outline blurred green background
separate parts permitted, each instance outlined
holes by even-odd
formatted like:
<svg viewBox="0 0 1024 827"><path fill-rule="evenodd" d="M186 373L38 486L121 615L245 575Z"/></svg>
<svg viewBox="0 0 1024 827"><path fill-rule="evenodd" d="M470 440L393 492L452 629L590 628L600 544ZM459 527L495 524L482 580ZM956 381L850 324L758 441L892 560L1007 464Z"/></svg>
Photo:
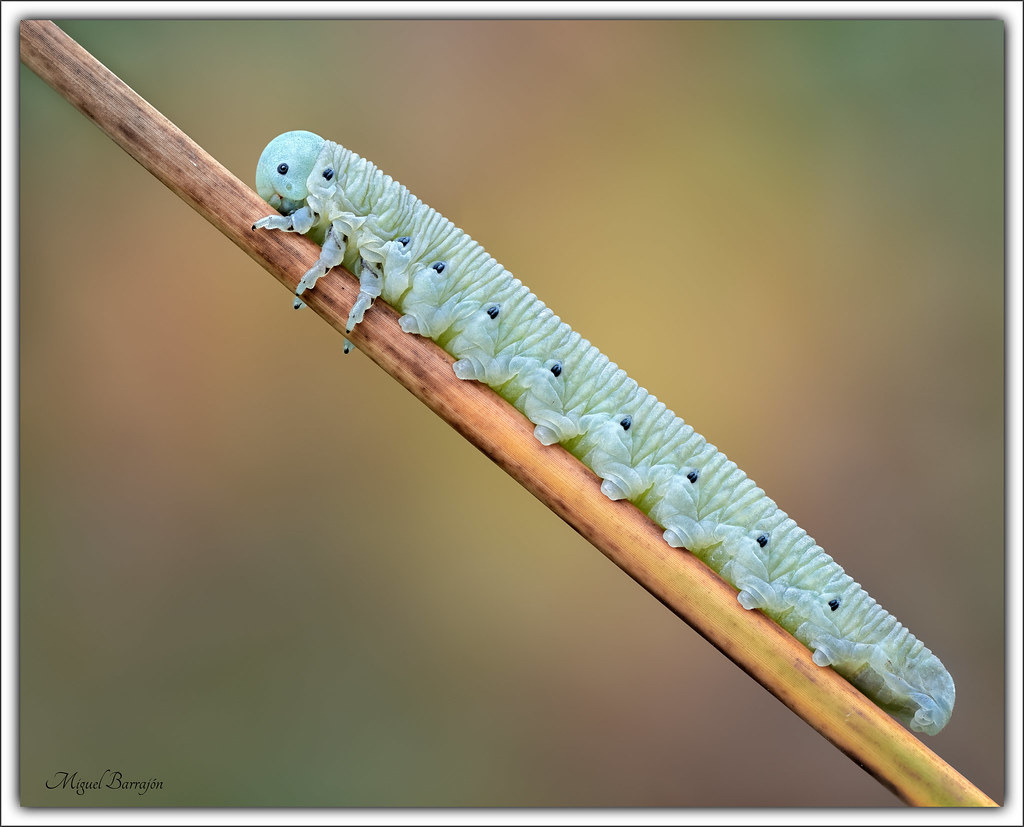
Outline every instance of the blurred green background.
<svg viewBox="0 0 1024 827"><path fill-rule="evenodd" d="M293 313L288 293L22 66L20 217L20 777L23 805L506 805L559 806L896 805L897 799L799 720L358 353L343 358L341 338L310 312ZM957 706L948 729L926 743L998 801L1003 795L1003 24L999 21L668 22L664 21L128 21L61 21L64 29L248 184L264 144L283 130L309 128L366 156L470 233L560 315L724 451L945 662L957 681ZM93 778L109 767L165 786L150 793L48 791L44 783L63 770Z"/></svg>

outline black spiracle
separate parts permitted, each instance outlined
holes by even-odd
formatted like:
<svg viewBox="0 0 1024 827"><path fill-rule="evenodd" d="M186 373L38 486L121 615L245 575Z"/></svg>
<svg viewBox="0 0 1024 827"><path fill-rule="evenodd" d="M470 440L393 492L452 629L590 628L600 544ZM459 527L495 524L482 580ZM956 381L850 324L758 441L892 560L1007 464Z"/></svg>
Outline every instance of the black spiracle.
<svg viewBox="0 0 1024 827"><path fill-rule="evenodd" d="M763 548L767 545L768 541L768 534L760 534L756 539L756 541L761 548Z"/></svg>
<svg viewBox="0 0 1024 827"><path fill-rule="evenodd" d="M334 170L328 167L323 171L322 175L325 180L329 181L333 179L334 175Z"/></svg>
<svg viewBox="0 0 1024 827"><path fill-rule="evenodd" d="M550 370L553 374L556 377L560 376L563 370L563 366L561 362L557 361L550 367Z"/></svg>
<svg viewBox="0 0 1024 827"><path fill-rule="evenodd" d="M447 264L443 261L439 261L432 264L431 267L434 270L439 274L443 273L445 271Z"/></svg>
<svg viewBox="0 0 1024 827"><path fill-rule="evenodd" d="M408 236L398 237L397 241L404 247L408 246L412 239Z"/></svg>
<svg viewBox="0 0 1024 827"><path fill-rule="evenodd" d="M832 612L837 610L840 606L840 599L833 599L827 602Z"/></svg>
<svg viewBox="0 0 1024 827"><path fill-rule="evenodd" d="M699 473L695 470L691 470L686 476L690 483L696 483L699 477Z"/></svg>
<svg viewBox="0 0 1024 827"><path fill-rule="evenodd" d="M500 310L500 306L496 304L487 308L486 312L488 316L492 319L496 319L499 314Z"/></svg>
<svg viewBox="0 0 1024 827"><path fill-rule="evenodd" d="M628 431L632 424L632 417L628 415L621 419L619 423L623 430Z"/></svg>

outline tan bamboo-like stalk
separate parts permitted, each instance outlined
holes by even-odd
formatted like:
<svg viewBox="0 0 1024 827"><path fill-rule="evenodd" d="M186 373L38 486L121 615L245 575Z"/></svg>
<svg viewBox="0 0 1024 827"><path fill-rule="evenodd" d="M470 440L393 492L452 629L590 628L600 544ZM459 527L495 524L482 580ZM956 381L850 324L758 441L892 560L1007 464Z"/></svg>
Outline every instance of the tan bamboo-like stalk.
<svg viewBox="0 0 1024 827"><path fill-rule="evenodd" d="M430 340L402 333L397 323L398 314L381 300L349 337L356 346L513 477L640 584L836 746L906 802L914 805L999 806L831 669L816 667L807 649L760 612L741 609L734 589L688 552L669 548L655 523L628 502L613 502L600 493L598 477L561 447L543 447L533 436L531 423L483 384L458 380L451 369L452 358ZM299 278L320 253L315 243L294 234L251 231L251 223L271 211L265 202L50 21L22 21L19 42L22 61L119 144L122 148L293 292ZM338 267L302 297L313 310L341 333L359 287L355 277Z"/></svg>

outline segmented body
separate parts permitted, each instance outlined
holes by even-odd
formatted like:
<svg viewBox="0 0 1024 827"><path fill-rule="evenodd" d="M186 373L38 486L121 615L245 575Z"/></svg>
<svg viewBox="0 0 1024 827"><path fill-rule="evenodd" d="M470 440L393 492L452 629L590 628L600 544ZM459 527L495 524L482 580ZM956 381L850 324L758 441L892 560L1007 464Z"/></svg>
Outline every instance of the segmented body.
<svg viewBox="0 0 1024 827"><path fill-rule="evenodd" d="M661 526L669 546L689 549L739 590L738 600L746 609L760 609L812 650L815 664L833 667L879 705L917 731L935 734L948 722L956 695L952 678L935 655L877 603L731 461L567 325L465 233L366 160L339 145L303 131L281 135L265 149L257 171L257 189L264 198L290 215L265 217L253 227L305 232L322 244L322 256L300 281L299 296L338 263L360 275L360 294L349 320L349 331L379 295L404 314L399 322L404 331L430 337L455 358L454 371L462 379L485 382L535 424L535 435L545 445L560 443L602 478L601 490L612 499L629 499Z"/></svg>

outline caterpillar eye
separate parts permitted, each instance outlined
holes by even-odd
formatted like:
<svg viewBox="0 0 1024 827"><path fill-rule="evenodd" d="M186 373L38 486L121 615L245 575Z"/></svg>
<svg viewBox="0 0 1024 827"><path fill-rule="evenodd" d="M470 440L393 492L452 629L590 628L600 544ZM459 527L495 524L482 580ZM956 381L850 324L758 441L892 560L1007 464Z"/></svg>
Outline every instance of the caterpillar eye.
<svg viewBox="0 0 1024 827"><path fill-rule="evenodd" d="M447 267L446 263L442 261L438 261L431 265L431 268L439 274L443 273Z"/></svg>
<svg viewBox="0 0 1024 827"><path fill-rule="evenodd" d="M632 420L631 416L626 415L619 423L624 431L628 431L632 424Z"/></svg>
<svg viewBox="0 0 1024 827"><path fill-rule="evenodd" d="M332 168L328 168L323 171L322 175L325 180L329 181L333 179L334 175L334 171Z"/></svg>
<svg viewBox="0 0 1024 827"><path fill-rule="evenodd" d="M286 175L289 170L289 165L286 163L280 163L277 168L277 172L282 175Z"/></svg>
<svg viewBox="0 0 1024 827"><path fill-rule="evenodd" d="M691 470L686 476L690 483L696 483L699 477L699 473L695 470Z"/></svg>
<svg viewBox="0 0 1024 827"><path fill-rule="evenodd" d="M496 319L499 314L500 310L500 306L496 304L487 308L486 312L488 316L492 319Z"/></svg>
<svg viewBox="0 0 1024 827"><path fill-rule="evenodd" d="M760 534L756 539L756 541L761 548L764 548L767 544L769 539L767 534Z"/></svg>
<svg viewBox="0 0 1024 827"><path fill-rule="evenodd" d="M550 367L550 370L555 377L557 377L561 375L563 368L562 362L556 362Z"/></svg>
<svg viewBox="0 0 1024 827"><path fill-rule="evenodd" d="M397 240L403 247L407 247L411 241L411 238L407 236L404 236L397 239Z"/></svg>
<svg viewBox="0 0 1024 827"><path fill-rule="evenodd" d="M833 612L837 610L840 606L840 599L833 599L828 601L828 605Z"/></svg>

